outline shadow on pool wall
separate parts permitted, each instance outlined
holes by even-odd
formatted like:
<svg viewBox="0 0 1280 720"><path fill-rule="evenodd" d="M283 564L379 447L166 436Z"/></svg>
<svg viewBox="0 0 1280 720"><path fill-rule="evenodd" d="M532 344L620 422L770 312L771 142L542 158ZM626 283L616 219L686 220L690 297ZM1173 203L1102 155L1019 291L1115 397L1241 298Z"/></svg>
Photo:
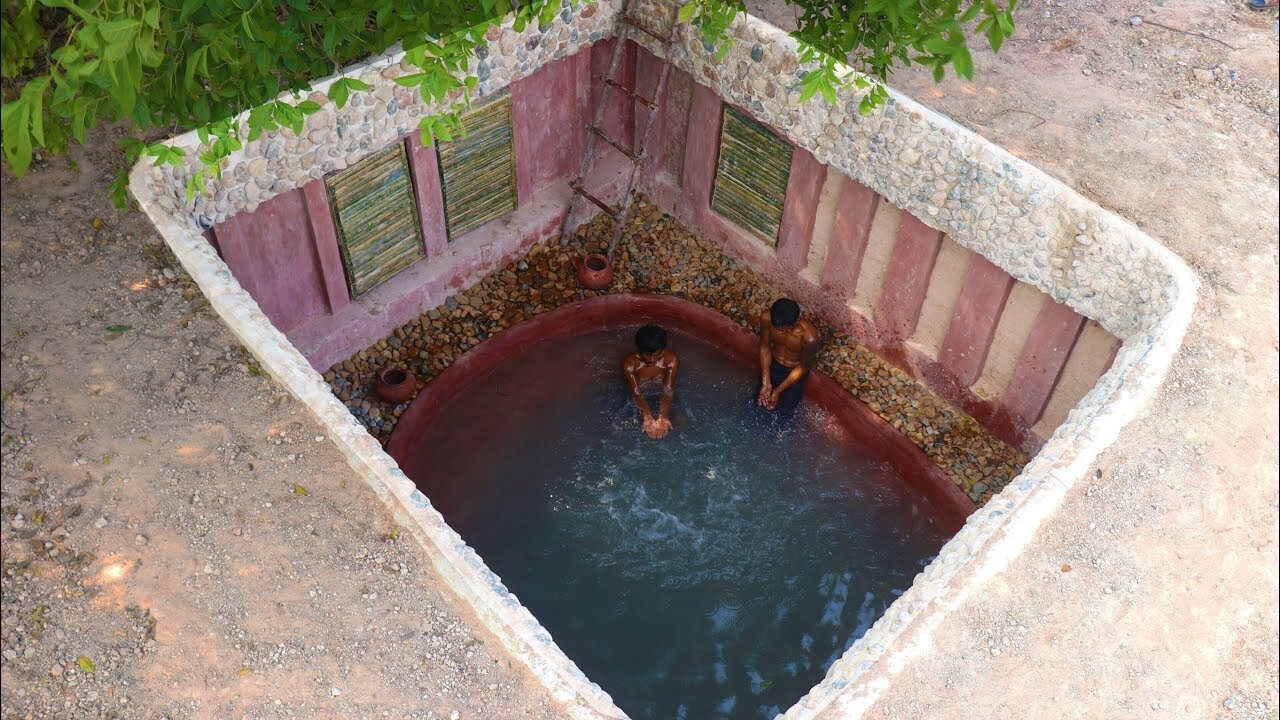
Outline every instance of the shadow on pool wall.
<svg viewBox="0 0 1280 720"><path fill-rule="evenodd" d="M541 341L652 322L709 342L747 366L753 366L758 356L758 336L718 312L678 297L650 294L625 294L594 297L562 306L504 329L462 356L422 390L403 413L385 448L415 482L430 472L430 468L416 467L414 449L428 426L439 419L435 413L472 384L503 363L518 359L520 353ZM913 443L818 369L806 389L806 398L831 413L854 438L878 454L930 507L941 529L949 535L956 533L975 506L968 496Z"/></svg>

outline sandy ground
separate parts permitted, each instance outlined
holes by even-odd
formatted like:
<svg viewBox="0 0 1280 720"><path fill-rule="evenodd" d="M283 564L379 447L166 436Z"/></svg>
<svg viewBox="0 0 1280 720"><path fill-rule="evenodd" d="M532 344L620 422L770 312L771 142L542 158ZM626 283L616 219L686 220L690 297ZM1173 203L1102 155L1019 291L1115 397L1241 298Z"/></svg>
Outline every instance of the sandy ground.
<svg viewBox="0 0 1280 720"><path fill-rule="evenodd" d="M90 146L37 168L21 182L5 176L0 224L3 241L3 483L0 528L3 597L0 719L32 718L451 718L557 718L560 709L438 578L420 548L402 538L376 496L353 473L307 411L260 372L212 313L140 213L116 213L106 197L115 137L103 131Z"/></svg>
<svg viewBox="0 0 1280 720"><path fill-rule="evenodd" d="M139 214L112 211L104 189L117 161L106 130L86 148L39 165L20 183L5 173L0 214L2 259L3 485L0 525L3 595L0 718L88 717L189 718L287 717L550 718L559 710L435 576L423 552L398 538L389 517L299 406L260 375L177 269ZM1237 2L1029 2L1022 5L1018 34L998 57L978 53L975 82L933 85L925 73L901 72L895 85L1039 166L1164 242L1188 261L1201 280L1201 300L1187 340L1150 412L1128 428L1009 570L942 623L929 656L910 665L869 713L874 718L1229 718L1277 716L1277 299L1277 39L1274 14L1250 12Z"/></svg>

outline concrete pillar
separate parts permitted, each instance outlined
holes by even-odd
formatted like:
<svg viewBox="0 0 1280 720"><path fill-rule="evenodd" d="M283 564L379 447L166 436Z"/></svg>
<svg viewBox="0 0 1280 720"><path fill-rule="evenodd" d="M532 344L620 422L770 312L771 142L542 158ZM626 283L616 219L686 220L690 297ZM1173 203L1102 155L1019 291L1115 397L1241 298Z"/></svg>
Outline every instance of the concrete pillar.
<svg viewBox="0 0 1280 720"><path fill-rule="evenodd" d="M408 140L410 167L414 190L427 258L436 258L446 253L448 240L440 175L436 152L434 146L422 146L420 131L414 130L409 133Z"/></svg>
<svg viewBox="0 0 1280 720"><path fill-rule="evenodd" d="M981 374L1006 302L1015 282L1012 277L980 255L976 255L971 261L938 359L963 385L973 385Z"/></svg>
<svg viewBox="0 0 1280 720"><path fill-rule="evenodd" d="M907 339L915 330L932 275L934 264L941 246L943 233L926 225L910 213L903 215L892 255L884 277L883 287L875 313L875 322L886 341Z"/></svg>
<svg viewBox="0 0 1280 720"><path fill-rule="evenodd" d="M841 188L826 259L821 278L822 286L834 290L846 298L853 298L877 205L880 198L876 193L851 178L846 177Z"/></svg>
<svg viewBox="0 0 1280 720"><path fill-rule="evenodd" d="M722 101L712 90L700 84L694 83L690 109L683 178L683 192L679 202L684 206L682 213L685 217L701 219L709 212L718 156L719 138L722 116Z"/></svg>
<svg viewBox="0 0 1280 720"><path fill-rule="evenodd" d="M1064 304L1047 301L1038 316L1035 325L1028 336L1018 363L1002 398L1002 404L1013 418L1027 427L1034 425L1039 419L1057 382L1084 323L1084 318Z"/></svg>
<svg viewBox="0 0 1280 720"><path fill-rule="evenodd" d="M777 250L778 259L783 266L797 273L805 268L824 181L827 173L826 166L817 161L811 153L797 147L794 151L780 226Z"/></svg>
<svg viewBox="0 0 1280 720"><path fill-rule="evenodd" d="M324 180L317 179L302 187L303 196L312 228L312 234L323 277L330 314L335 314L347 306L352 300L346 281L333 214Z"/></svg>

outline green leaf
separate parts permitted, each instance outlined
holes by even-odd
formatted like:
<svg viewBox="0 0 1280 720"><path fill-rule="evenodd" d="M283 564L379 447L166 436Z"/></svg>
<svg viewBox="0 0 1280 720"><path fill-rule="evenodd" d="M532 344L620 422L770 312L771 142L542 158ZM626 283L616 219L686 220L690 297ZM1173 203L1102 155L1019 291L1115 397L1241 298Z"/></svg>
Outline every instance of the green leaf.
<svg viewBox="0 0 1280 720"><path fill-rule="evenodd" d="M47 74L29 81L23 89L22 95L30 105L30 128L31 136L37 145L43 147L45 143L43 125L43 97L51 79Z"/></svg>
<svg viewBox="0 0 1280 720"><path fill-rule="evenodd" d="M98 23L96 27L100 35L108 45L124 44L131 43L137 35L140 24L137 19L127 18Z"/></svg>
<svg viewBox="0 0 1280 720"><path fill-rule="evenodd" d="M184 23L187 19L204 5L204 0L184 0L179 15L179 23Z"/></svg>
<svg viewBox="0 0 1280 720"><path fill-rule="evenodd" d="M91 673L95 672L95 665L89 657L82 655L77 658L77 665L84 673Z"/></svg>
<svg viewBox="0 0 1280 720"><path fill-rule="evenodd" d="M935 35L925 39L923 45L926 50L935 55L941 55L945 54L950 50L950 46L943 37Z"/></svg>
<svg viewBox="0 0 1280 720"><path fill-rule="evenodd" d="M107 332L115 334L122 334L133 328L129 325L116 324L108 326L105 328ZM92 667L88 670L92 673Z"/></svg>
<svg viewBox="0 0 1280 720"><path fill-rule="evenodd" d="M340 78L331 85L327 94L331 100L333 100L337 108L340 109L344 107L349 97L348 79L344 78Z"/></svg>
<svg viewBox="0 0 1280 720"><path fill-rule="evenodd" d="M356 78L346 78L346 83L351 90L360 91L364 91L369 90L371 86L367 83Z"/></svg>
<svg viewBox="0 0 1280 720"><path fill-rule="evenodd" d="M255 37L253 25L252 25L249 12L241 15L241 24L245 32L245 36L250 40L256 42L257 38Z"/></svg>
<svg viewBox="0 0 1280 720"><path fill-rule="evenodd" d="M73 109L72 132L76 140L83 145L86 143L86 117L89 113L91 106L95 104L93 100L84 97L80 97L75 100L72 105Z"/></svg>
<svg viewBox="0 0 1280 720"><path fill-rule="evenodd" d="M540 12L538 17L540 25L550 25L555 19L560 10L560 5L559 0L547 0Z"/></svg>
<svg viewBox="0 0 1280 720"><path fill-rule="evenodd" d="M1001 27L998 23L992 23L987 29L987 36L990 46L994 52L998 53L1004 42L1005 35Z"/></svg>
<svg viewBox="0 0 1280 720"><path fill-rule="evenodd" d="M677 16L677 22L684 24L689 23L693 18L696 13L698 8L696 0L689 0L685 5L681 7Z"/></svg>
<svg viewBox="0 0 1280 720"><path fill-rule="evenodd" d="M30 102L20 96L18 100L0 105L0 125L2 125L3 149L5 157L13 171L18 177L22 177L29 166L33 155L30 130Z"/></svg>
<svg viewBox="0 0 1280 720"><path fill-rule="evenodd" d="M320 104L308 99L300 102L297 106L298 110L305 115L310 115L321 110L323 108Z"/></svg>
<svg viewBox="0 0 1280 720"><path fill-rule="evenodd" d="M128 181L128 175L126 170L121 169L109 185L109 195L115 208L123 210L129 207Z"/></svg>
<svg viewBox="0 0 1280 720"><path fill-rule="evenodd" d="M403 87L411 87L420 86L430 78L428 73L422 72L396 77L393 82Z"/></svg>
<svg viewBox="0 0 1280 720"><path fill-rule="evenodd" d="M972 80L974 68L972 58L967 48L962 46L956 50L952 57L955 70L958 75L966 79Z"/></svg>

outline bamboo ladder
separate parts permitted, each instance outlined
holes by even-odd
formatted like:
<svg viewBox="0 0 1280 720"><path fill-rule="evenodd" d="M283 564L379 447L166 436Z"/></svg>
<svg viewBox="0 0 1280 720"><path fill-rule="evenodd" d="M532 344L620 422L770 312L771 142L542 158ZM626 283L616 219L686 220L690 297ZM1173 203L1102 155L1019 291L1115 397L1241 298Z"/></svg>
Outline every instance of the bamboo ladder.
<svg viewBox="0 0 1280 720"><path fill-rule="evenodd" d="M614 254L623 234L633 203L637 181L647 159L647 144L658 113L659 101L665 90L670 71L669 54L677 33L678 23L673 15L671 28L665 37L634 18L630 13L631 2L624 2L618 22L620 31L615 31L616 40L602 90L591 123L587 125L588 135L578 174L569 184L573 191L567 212L562 222L560 237L563 244L568 241L572 220L579 198L586 198L614 221L613 231L606 255L608 262L612 264ZM614 79L620 65L628 33L633 29L642 32L660 43L667 55L662 64L654 98L648 99L619 83ZM633 165L625 192L618 210L583 187L596 152L596 139L602 140L621 152ZM602 126L611 91L616 89L649 110L643 130L634 146L630 148L606 133ZM677 14L681 3L676 2L674 7Z"/></svg>

